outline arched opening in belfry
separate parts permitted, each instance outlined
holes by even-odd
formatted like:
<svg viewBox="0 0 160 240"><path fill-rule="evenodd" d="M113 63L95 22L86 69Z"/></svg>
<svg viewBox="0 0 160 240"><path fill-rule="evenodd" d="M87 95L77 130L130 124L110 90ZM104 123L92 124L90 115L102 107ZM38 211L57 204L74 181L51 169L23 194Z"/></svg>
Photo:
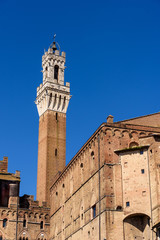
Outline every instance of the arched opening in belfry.
<svg viewBox="0 0 160 240"><path fill-rule="evenodd" d="M124 219L124 232L125 240L135 239L137 240L150 239L150 217L144 214L136 213L138 214L135 214L131 215Z"/></svg>
<svg viewBox="0 0 160 240"><path fill-rule="evenodd" d="M54 68L54 79L58 80L58 76L59 68L56 64Z"/></svg>

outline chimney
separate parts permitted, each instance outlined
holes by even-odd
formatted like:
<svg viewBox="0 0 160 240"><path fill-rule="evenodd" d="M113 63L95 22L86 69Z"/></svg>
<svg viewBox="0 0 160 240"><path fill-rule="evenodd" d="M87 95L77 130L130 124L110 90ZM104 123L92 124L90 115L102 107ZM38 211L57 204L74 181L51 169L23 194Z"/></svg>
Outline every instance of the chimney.
<svg viewBox="0 0 160 240"><path fill-rule="evenodd" d="M111 115L110 114L107 118L107 123L113 123L113 118L115 118Z"/></svg>

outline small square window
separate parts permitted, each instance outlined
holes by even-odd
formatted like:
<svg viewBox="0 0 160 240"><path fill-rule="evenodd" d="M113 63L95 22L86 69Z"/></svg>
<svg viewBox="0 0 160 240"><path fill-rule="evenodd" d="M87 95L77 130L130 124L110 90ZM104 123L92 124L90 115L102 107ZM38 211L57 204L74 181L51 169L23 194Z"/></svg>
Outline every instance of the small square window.
<svg viewBox="0 0 160 240"><path fill-rule="evenodd" d="M129 207L130 206L130 202L128 202L130 201L126 202L126 207Z"/></svg>
<svg viewBox="0 0 160 240"><path fill-rule="evenodd" d="M142 155L143 154L143 150L140 150L140 154Z"/></svg>
<svg viewBox="0 0 160 240"><path fill-rule="evenodd" d="M145 170L143 169L141 169L141 173L144 174L145 172Z"/></svg>

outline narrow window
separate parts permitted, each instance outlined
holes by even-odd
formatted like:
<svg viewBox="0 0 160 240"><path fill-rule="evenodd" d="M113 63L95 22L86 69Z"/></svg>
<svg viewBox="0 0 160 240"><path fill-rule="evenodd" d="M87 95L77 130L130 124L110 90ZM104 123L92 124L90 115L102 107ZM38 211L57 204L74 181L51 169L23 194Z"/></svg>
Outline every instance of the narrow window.
<svg viewBox="0 0 160 240"><path fill-rule="evenodd" d="M54 68L54 79L58 80L58 75L59 67L56 65Z"/></svg>
<svg viewBox="0 0 160 240"><path fill-rule="evenodd" d="M26 220L24 218L23 223L23 227L26 227Z"/></svg>
<svg viewBox="0 0 160 240"><path fill-rule="evenodd" d="M4 229L7 225L7 219L5 219L7 218L3 219L3 227Z"/></svg>
<svg viewBox="0 0 160 240"><path fill-rule="evenodd" d="M144 174L145 172L145 170L143 169L141 169L141 173Z"/></svg>
<svg viewBox="0 0 160 240"><path fill-rule="evenodd" d="M43 221L41 221L40 224L40 229L43 229Z"/></svg>
<svg viewBox="0 0 160 240"><path fill-rule="evenodd" d="M56 122L58 119L58 113L56 113Z"/></svg>
<svg viewBox="0 0 160 240"><path fill-rule="evenodd" d="M129 207L130 206L130 202L128 202L130 201L126 202L126 207Z"/></svg>
<svg viewBox="0 0 160 240"><path fill-rule="evenodd" d="M96 204L92 206L92 217L95 218L96 216Z"/></svg>
<svg viewBox="0 0 160 240"><path fill-rule="evenodd" d="M55 149L55 156L57 156L57 149Z"/></svg>

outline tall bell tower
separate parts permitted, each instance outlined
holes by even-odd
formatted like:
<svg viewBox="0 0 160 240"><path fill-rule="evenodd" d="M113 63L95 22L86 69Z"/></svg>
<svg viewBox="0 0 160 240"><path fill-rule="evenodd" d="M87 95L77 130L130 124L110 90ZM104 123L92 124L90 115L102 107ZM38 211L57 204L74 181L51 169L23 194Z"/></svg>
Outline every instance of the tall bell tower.
<svg viewBox="0 0 160 240"><path fill-rule="evenodd" d="M43 82L37 89L37 94L36 103L39 115L39 129L38 152L38 160L37 183L37 199L41 206L43 201L47 202L48 206L50 203L50 188L54 178L57 174L63 170L65 166L66 146L66 113L68 106L70 98L70 83L66 82L66 86L64 82L65 58L65 52L61 52L59 46L54 37L54 41L51 45L48 50L42 57L43 78Z"/></svg>

